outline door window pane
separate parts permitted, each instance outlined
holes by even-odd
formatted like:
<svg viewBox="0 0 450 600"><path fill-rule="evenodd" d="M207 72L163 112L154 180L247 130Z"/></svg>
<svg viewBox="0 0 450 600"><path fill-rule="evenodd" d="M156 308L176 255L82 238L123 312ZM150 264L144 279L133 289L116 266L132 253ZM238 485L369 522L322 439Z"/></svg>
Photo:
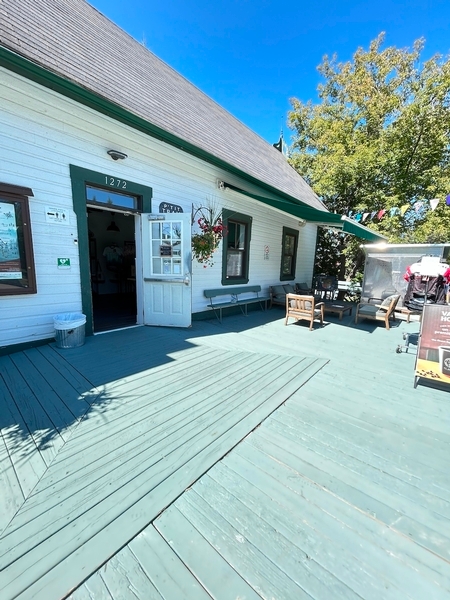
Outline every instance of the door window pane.
<svg viewBox="0 0 450 600"><path fill-rule="evenodd" d="M182 270L181 265L181 251L182 221L166 221L168 222L151 223L151 234L152 238L151 242L152 262L151 260L153 274L158 275L180 275Z"/></svg>

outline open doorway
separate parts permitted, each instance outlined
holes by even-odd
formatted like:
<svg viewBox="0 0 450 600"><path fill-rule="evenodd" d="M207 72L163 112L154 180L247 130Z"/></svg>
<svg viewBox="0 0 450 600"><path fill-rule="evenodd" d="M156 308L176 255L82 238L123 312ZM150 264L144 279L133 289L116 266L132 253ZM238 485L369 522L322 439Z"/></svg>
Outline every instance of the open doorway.
<svg viewBox="0 0 450 600"><path fill-rule="evenodd" d="M97 333L136 325L137 320L136 281L135 261L136 255L135 232L135 214L125 214L107 209L97 208L87 206L87 211L89 246L90 275L93 311L93 332Z"/></svg>

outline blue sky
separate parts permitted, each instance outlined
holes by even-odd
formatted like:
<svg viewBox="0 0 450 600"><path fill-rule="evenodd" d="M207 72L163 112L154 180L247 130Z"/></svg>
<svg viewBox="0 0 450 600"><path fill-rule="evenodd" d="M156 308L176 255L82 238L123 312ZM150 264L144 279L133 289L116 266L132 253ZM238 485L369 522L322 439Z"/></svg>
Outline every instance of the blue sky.
<svg viewBox="0 0 450 600"><path fill-rule="evenodd" d="M296 97L302 100L317 100L317 86L321 79L316 69L325 54L337 53L339 61L348 61L358 47L367 48L370 42L382 31L386 32L386 46L409 47L420 37L426 38L424 59L436 53L447 55L450 49L450 0L318 0L308 2L297 0L126 0L90 0L91 4L238 118L270 143L277 142L282 125L285 138L289 144L291 133L286 126L289 98Z"/></svg>

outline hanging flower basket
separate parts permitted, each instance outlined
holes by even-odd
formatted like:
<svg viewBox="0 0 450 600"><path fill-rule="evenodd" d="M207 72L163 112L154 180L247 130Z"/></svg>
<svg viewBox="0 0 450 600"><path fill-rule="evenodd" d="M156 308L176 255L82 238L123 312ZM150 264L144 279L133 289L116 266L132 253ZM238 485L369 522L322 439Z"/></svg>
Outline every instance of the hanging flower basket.
<svg viewBox="0 0 450 600"><path fill-rule="evenodd" d="M198 207L194 213L194 219L197 214L202 215L197 219L197 224L201 231L192 235L192 257L205 267L214 265L213 259L213 255L220 243L223 237L226 233L226 228L222 223L221 213L216 213L213 207Z"/></svg>

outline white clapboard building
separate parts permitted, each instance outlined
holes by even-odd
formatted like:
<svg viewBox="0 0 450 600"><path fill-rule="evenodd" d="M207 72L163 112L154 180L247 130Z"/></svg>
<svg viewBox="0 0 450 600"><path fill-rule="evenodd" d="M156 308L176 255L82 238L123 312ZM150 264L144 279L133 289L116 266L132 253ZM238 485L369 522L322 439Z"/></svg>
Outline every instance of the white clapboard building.
<svg viewBox="0 0 450 600"><path fill-rule="evenodd" d="M284 156L161 60L83 0L1 0L0 23L0 348L8 349L53 338L55 314L85 313L87 334L134 324L189 326L193 318L212 317L204 290L260 284L264 296L270 286L284 281L311 282L318 225L331 225L374 241L377 234L326 210L314 192L287 162ZM191 259L191 235L197 232L200 207L222 211L228 234L215 253L212 267Z"/></svg>

